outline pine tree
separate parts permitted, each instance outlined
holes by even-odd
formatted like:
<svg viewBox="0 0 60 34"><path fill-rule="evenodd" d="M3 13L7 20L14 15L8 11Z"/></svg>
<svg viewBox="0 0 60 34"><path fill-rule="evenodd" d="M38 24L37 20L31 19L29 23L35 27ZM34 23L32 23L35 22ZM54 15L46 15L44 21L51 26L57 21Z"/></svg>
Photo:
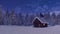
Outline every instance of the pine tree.
<svg viewBox="0 0 60 34"><path fill-rule="evenodd" d="M34 15L31 15L29 19L31 19L29 21L31 22L28 24L33 25L33 22L32 24L34 17Z"/></svg>
<svg viewBox="0 0 60 34"><path fill-rule="evenodd" d="M28 12L25 17L25 21L24 25L27 26L28 26L28 21L29 23L28 16L29 18Z"/></svg>
<svg viewBox="0 0 60 34"><path fill-rule="evenodd" d="M41 12L40 14L40 18L43 18L44 16Z"/></svg>
<svg viewBox="0 0 60 34"><path fill-rule="evenodd" d="M60 13L59 13L56 18L57 25L60 25Z"/></svg>
<svg viewBox="0 0 60 34"><path fill-rule="evenodd" d="M48 12L44 14L44 19L48 22L50 19L50 13Z"/></svg>
<svg viewBox="0 0 60 34"><path fill-rule="evenodd" d="M17 24L16 17L16 13L13 11L15 10L11 11L10 16L9 20L10 18L10 24L15 25Z"/></svg>
<svg viewBox="0 0 60 34"><path fill-rule="evenodd" d="M18 17L18 25L23 25L24 23L23 22L23 18L22 13L19 12Z"/></svg>
<svg viewBox="0 0 60 34"><path fill-rule="evenodd" d="M56 20L56 16L54 12L51 17L51 21L50 25L54 26L55 25L57 24Z"/></svg>
<svg viewBox="0 0 60 34"><path fill-rule="evenodd" d="M5 17L4 20L5 23L3 24L8 25L10 23L9 20L9 16L10 16L8 8L7 9L6 13L4 17Z"/></svg>
<svg viewBox="0 0 60 34"><path fill-rule="evenodd" d="M0 5L0 25L4 25L3 18L2 7Z"/></svg>

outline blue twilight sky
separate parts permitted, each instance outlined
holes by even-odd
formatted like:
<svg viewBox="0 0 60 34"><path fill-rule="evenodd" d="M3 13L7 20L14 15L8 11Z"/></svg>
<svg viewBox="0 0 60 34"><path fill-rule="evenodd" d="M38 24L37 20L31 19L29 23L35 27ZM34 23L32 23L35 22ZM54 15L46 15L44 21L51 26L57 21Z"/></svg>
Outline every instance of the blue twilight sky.
<svg viewBox="0 0 60 34"><path fill-rule="evenodd" d="M8 8L10 10L15 9L16 11L27 12L44 12L54 10L59 10L60 12L60 0L0 0L0 6L1 4L4 9Z"/></svg>

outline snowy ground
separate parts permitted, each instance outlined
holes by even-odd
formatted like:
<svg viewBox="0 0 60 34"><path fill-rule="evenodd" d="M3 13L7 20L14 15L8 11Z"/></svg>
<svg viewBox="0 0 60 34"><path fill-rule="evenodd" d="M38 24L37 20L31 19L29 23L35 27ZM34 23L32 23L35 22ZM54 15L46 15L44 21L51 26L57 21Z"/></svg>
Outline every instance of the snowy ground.
<svg viewBox="0 0 60 34"><path fill-rule="evenodd" d="M60 26L58 25L54 26L45 28L36 28L29 26L31 27L26 26L28 27L20 26L0 26L0 34L60 34Z"/></svg>

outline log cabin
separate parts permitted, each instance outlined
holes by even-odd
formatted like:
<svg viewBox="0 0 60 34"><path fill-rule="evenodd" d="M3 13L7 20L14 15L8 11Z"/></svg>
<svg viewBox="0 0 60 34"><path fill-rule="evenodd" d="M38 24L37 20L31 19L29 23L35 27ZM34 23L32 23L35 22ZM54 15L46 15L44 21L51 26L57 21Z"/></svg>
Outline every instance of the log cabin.
<svg viewBox="0 0 60 34"><path fill-rule="evenodd" d="M35 18L34 18L33 22L32 22L34 27L47 27L48 26L47 22L44 22L37 17Z"/></svg>

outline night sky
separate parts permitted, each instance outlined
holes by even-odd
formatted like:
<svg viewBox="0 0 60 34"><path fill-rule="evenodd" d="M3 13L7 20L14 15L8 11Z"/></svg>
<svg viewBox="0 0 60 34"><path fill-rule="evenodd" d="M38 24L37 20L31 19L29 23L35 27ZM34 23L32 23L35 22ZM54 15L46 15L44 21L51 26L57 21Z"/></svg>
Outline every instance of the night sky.
<svg viewBox="0 0 60 34"><path fill-rule="evenodd" d="M8 8L10 10L15 9L16 11L27 12L44 12L52 10L59 10L60 12L60 0L0 0L0 6L1 4L4 9Z"/></svg>

